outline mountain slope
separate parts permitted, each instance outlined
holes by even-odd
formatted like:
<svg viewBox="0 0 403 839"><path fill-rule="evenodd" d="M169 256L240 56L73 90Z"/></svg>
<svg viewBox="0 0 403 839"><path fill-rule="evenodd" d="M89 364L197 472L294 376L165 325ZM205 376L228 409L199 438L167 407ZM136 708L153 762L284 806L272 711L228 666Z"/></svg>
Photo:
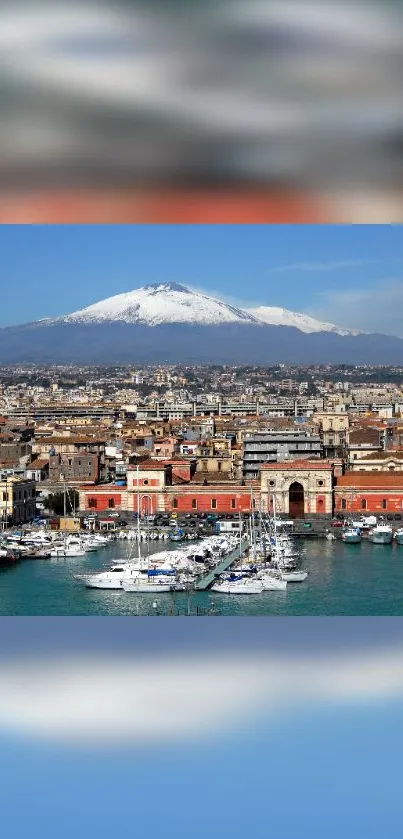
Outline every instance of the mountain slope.
<svg viewBox="0 0 403 839"><path fill-rule="evenodd" d="M259 306L261 307L251 308L245 310L260 321L270 325L275 325L292 326L306 333L321 332L333 332L340 335L355 335L360 334L358 330L345 329L326 322L321 322L307 315L298 313L279 307L275 307Z"/></svg>
<svg viewBox="0 0 403 839"><path fill-rule="evenodd" d="M51 320L50 323L98 323L106 321L116 321L128 323L144 323L150 326L166 323L189 323L214 324L235 322L244 323L256 323L257 319L253 315L210 296L194 291L175 283L147 285L135 290L108 298L64 317Z"/></svg>
<svg viewBox="0 0 403 839"><path fill-rule="evenodd" d="M172 283L147 286L125 294L117 295L68 315L19 326L0 329L0 363L76 363L91 364L180 362L189 363L267 364L282 362L306 364L403 364L403 340L390 336L360 333L317 321L307 316L274 307L263 307L245 311L209 296Z"/></svg>

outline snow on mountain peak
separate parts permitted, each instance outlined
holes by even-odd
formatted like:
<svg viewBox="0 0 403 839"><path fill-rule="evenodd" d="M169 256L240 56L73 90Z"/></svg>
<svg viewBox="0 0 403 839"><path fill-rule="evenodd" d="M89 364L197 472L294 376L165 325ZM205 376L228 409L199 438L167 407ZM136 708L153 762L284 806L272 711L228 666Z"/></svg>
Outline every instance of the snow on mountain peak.
<svg viewBox="0 0 403 839"><path fill-rule="evenodd" d="M170 282L147 285L135 290L116 295L54 321L68 323L95 323L111 321L119 321L127 323L137 323L152 326L170 323L182 323L212 325L235 322L242 323L259 323L253 315L215 298L187 288L177 283Z"/></svg>
<svg viewBox="0 0 403 839"><path fill-rule="evenodd" d="M56 323L98 323L116 321L131 324L141 324L150 326L179 323L206 325L216 325L228 323L235 323L259 326L272 325L294 327L305 333L322 332L331 332L341 335L358 335L358 331L340 328L330 323L321 322L305 314L301 314L278 307L261 306L254 308L243 309L235 307L226 302L199 291L193 290L175 282L160 282L146 285L140 288L113 296L63 317L48 320L47 324Z"/></svg>
<svg viewBox="0 0 403 839"><path fill-rule="evenodd" d="M358 330L353 330L339 327L327 322L321 322L310 316L305 314L301 314L279 307L260 306L246 310L260 321L268 325L273 325L290 326L296 328L305 333L322 332L332 332L341 335L356 335L360 334Z"/></svg>

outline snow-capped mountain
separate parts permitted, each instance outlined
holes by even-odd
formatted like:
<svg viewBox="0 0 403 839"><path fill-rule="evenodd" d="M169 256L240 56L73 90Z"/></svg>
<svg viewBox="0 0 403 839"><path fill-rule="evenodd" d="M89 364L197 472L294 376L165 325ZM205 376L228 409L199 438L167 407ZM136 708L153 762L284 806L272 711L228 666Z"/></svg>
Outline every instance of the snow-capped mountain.
<svg viewBox="0 0 403 839"><path fill-rule="evenodd" d="M332 332L341 335L356 335L360 334L359 330L353 330L339 327L327 322L321 322L314 318L307 315L298 313L279 307L274 307L261 306L245 310L259 321L269 325L294 327L305 333L324 332Z"/></svg>
<svg viewBox="0 0 403 839"><path fill-rule="evenodd" d="M223 323L241 323L258 324L258 320L252 314L232 306L220 300L202 293L194 291L176 283L159 283L147 285L129 292L113 296L69 315L48 321L52 323L98 323L108 321L118 321L130 324L141 323L150 326L172 323L215 325Z"/></svg>
<svg viewBox="0 0 403 839"><path fill-rule="evenodd" d="M250 309L238 308L216 298L175 283L158 283L141 287L132 291L113 296L63 317L47 320L47 324L64 323L72 323L79 324L117 321L129 324L144 324L150 326L173 323L212 325L235 323L257 325L292 326L305 333L322 332L333 332L340 335L359 334L351 330L341 328L329 323L321 322L307 315L296 313L283 308L262 306Z"/></svg>
<svg viewBox="0 0 403 839"><path fill-rule="evenodd" d="M355 332L280 308L260 306L247 311L205 294L171 282L145 286L124 294L120 294L61 317L0 329L0 363L36 362L45 363L112 364L116 363L261 364L281 363L314 364L374 364L403 364L403 340L390 336Z"/></svg>

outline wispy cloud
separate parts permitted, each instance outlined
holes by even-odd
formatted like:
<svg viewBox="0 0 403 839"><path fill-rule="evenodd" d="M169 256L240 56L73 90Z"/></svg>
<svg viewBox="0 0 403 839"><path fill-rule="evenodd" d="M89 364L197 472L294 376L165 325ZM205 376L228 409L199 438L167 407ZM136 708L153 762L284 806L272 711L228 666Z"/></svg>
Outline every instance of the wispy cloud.
<svg viewBox="0 0 403 839"><path fill-rule="evenodd" d="M259 717L277 721L282 711L288 714L301 707L309 708L318 703L364 703L390 700L403 697L403 664L402 649L400 645L349 653L314 654L302 656L289 654L256 656L244 651L231 656L221 653L197 658L172 656L162 660L146 661L134 656L113 657L84 655L80 657L21 659L2 666L0 676L0 730L62 741L97 744L108 743L161 743L193 740L234 730Z"/></svg>
<svg viewBox="0 0 403 839"><path fill-rule="evenodd" d="M328 272L336 270L340 270L354 268L359 268L371 265L384 264L385 260L353 259L350 260L342 260L323 262L299 262L276 266L269 270L270 275L271 274L294 272Z"/></svg>
<svg viewBox="0 0 403 839"><path fill-rule="evenodd" d="M317 305L310 308L306 313L313 317L324 320L332 318L334 322L341 323L350 328L356 328L368 332L375 332L403 337L403 321L402 317L403 305L403 280L385 279L368 288L339 290L335 289L326 290L320 294Z"/></svg>

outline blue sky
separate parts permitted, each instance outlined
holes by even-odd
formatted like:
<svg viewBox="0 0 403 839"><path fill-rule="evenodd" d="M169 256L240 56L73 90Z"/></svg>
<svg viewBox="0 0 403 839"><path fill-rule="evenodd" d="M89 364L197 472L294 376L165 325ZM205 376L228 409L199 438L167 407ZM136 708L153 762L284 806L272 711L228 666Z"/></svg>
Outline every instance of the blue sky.
<svg viewBox="0 0 403 839"><path fill-rule="evenodd" d="M401 618L332 618L214 619L207 623L181 619L82 618L0 618L0 804L2 835L16 839L32 836L53 839L124 836L211 839L257 837L351 839L364 835L368 839L402 836L401 747L403 729L402 654L403 622ZM190 742L179 730L168 744L146 739L141 745L128 741L125 747L103 746L102 733L108 725L99 692L82 711L96 717L101 705L97 748L87 746L85 735L63 745L24 725L30 718L33 705L50 689L41 656L56 653L50 664L68 665L67 654L100 653L107 683L113 682L112 664L124 650L127 669L137 673L143 658L174 663L173 655L189 650L199 667L206 667L202 654L217 652L225 653L219 667L226 669L231 652L242 667L257 653L260 675L277 661L266 656L279 653L277 679L287 670L293 681L276 711L270 704L256 712L251 688L246 716L233 720L229 730L210 733L189 678L183 707L190 705L194 729L201 735ZM143 708L144 725L149 731L174 710L165 692L166 680L152 682L153 699L151 715ZM69 710L77 702L76 684L68 680L68 690L59 682L59 691L51 692L44 726L51 725L52 709L63 706ZM307 681L303 663L306 653L317 663L311 673L327 689L320 699L314 690L310 702L303 702L297 687ZM220 720L232 715L231 700L219 703L224 682L208 680L207 689ZM113 702L113 719L123 715L129 736L131 723L122 691L121 700ZM18 693L8 705L9 664L16 664ZM26 684L27 663L38 676L29 691ZM342 689L355 696L354 702L337 702ZM303 678L293 679L300 666ZM323 666L330 668L323 682ZM240 678L235 692L244 686ZM293 664L286 656L297 655Z"/></svg>
<svg viewBox="0 0 403 839"><path fill-rule="evenodd" d="M109 296L153 282L174 281L198 288L242 305L274 305L307 313L346 326L403 335L400 312L403 301L403 231L401 227L381 225L358 226L3 226L0 230L0 245L2 257L3 295L0 313L0 324L4 326L67 313Z"/></svg>

